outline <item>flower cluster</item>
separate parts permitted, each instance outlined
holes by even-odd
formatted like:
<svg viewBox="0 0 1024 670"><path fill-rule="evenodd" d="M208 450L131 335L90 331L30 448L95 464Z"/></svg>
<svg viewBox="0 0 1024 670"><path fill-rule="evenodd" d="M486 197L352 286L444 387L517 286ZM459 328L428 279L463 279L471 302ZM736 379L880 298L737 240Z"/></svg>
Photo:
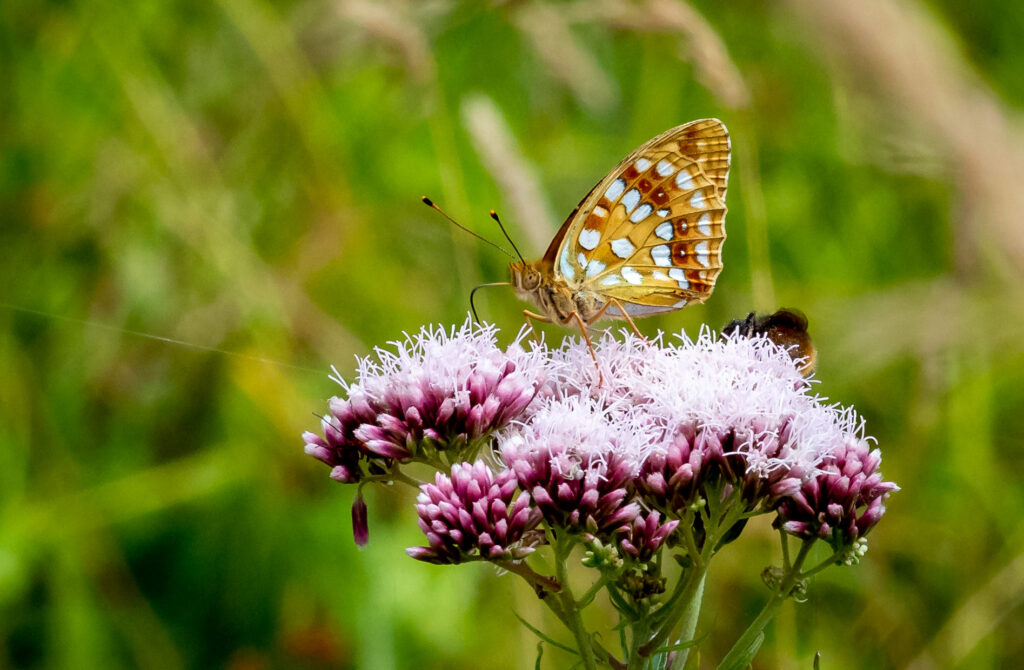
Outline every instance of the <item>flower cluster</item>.
<svg viewBox="0 0 1024 670"><path fill-rule="evenodd" d="M653 559L662 545L671 535L675 530L679 523L678 519L662 524L660 514L656 511L652 511L643 516L637 516L632 523L618 530L621 537L620 545L624 553L637 563L645 563Z"/></svg>
<svg viewBox="0 0 1024 670"><path fill-rule="evenodd" d="M417 559L439 562L474 560L519 560L529 552L522 535L542 521L550 537L576 536L605 546L616 545L621 555L637 562L650 561L678 530L699 534L687 545L700 551L713 508L736 504L737 514L722 517L719 541L728 541L725 530L742 528L742 520L754 513L777 511L777 525L795 536L826 539L838 548L860 539L884 513L883 500L898 487L880 478L878 451L868 451L861 421L854 411L828 404L811 392L812 386L788 352L765 337L717 336L705 329L695 341L681 334L678 343L666 344L661 334L651 342L627 333L618 339L607 333L595 342L597 368L586 345L570 337L558 349L539 345L526 352L518 339L506 350L498 349L494 327L473 327L468 321L459 330L428 329L360 361L355 384L342 383L346 398L332 398L323 436L306 433L307 452L331 466L333 479L354 483L376 474L383 480L394 466L416 459L447 470L447 463L474 459L483 446L495 447L499 460L495 475L481 463L457 465L422 488L417 508L429 545L408 550Z"/></svg>
<svg viewBox="0 0 1024 670"><path fill-rule="evenodd" d="M330 415L322 420L324 437L308 432L303 435L307 453L332 467L332 478L345 483L358 482L369 474L383 474L395 461L430 460L433 451L456 451L458 456L469 456L495 432L523 414L543 384L545 371L543 358L522 348L518 339L504 352L496 345L496 328L475 326L468 321L458 329L424 328L416 335L392 344L394 350L376 349L374 357L359 358L355 383L348 384L336 372L334 379L344 389L345 397L333 397L329 403Z"/></svg>
<svg viewBox="0 0 1024 670"><path fill-rule="evenodd" d="M536 411L529 422L516 424L499 437L501 456L506 466L514 472L521 488L531 493L536 504L552 527L574 533L587 533L607 538L620 527L632 522L640 512L639 504L631 501L629 486L641 461L637 440L624 424L612 421L611 416L597 401L579 395L566 399L547 403Z"/></svg>
<svg viewBox="0 0 1024 670"><path fill-rule="evenodd" d="M540 522L540 512L530 506L530 494L522 493L515 497L517 483L513 473L505 469L496 476L481 460L474 464L464 463L453 466L450 477L438 472L434 484L423 484L417 500L420 527L427 537L429 546L406 549L411 557L431 563L458 563L470 560L515 560L523 558L535 549L521 544L524 534Z"/></svg>
<svg viewBox="0 0 1024 670"><path fill-rule="evenodd" d="M866 440L850 440L843 444L821 465L819 474L804 481L799 490L783 499L779 506L775 525L796 537L825 539L836 551L848 546L865 535L881 518L885 511L884 501L888 494L899 489L894 483L883 481L878 469L882 458L879 449L870 450Z"/></svg>

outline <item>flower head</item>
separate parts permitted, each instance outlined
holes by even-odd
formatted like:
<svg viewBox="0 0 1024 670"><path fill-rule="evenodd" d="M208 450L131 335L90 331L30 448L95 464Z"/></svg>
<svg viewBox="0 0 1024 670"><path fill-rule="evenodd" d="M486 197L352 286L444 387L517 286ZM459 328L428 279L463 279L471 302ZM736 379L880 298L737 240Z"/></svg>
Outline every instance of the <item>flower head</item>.
<svg viewBox="0 0 1024 670"><path fill-rule="evenodd" d="M505 463L515 474L522 489L531 493L535 504L553 527L605 537L634 520L641 509L631 500L629 485L641 462L643 451L643 437L631 433L627 425L611 420L610 414L591 398L576 396L547 403L536 411L528 423L518 424L506 431L499 439L501 454Z"/></svg>
<svg viewBox="0 0 1024 670"><path fill-rule="evenodd" d="M358 359L356 382L347 384L336 372L335 380L344 388L345 396L330 399L330 415L324 422L324 438L308 432L304 437L308 453L333 467L332 477L349 483L363 478L366 463L378 463L385 469L392 461L404 461L421 455L424 449L474 449L494 431L522 416L542 385L545 375L543 354L523 350L518 339L504 351L496 345L496 329L492 326L474 326L468 319L459 329L424 327L417 335L392 343L392 349L376 348L374 356Z"/></svg>
<svg viewBox="0 0 1024 670"><path fill-rule="evenodd" d="M880 519L885 511L884 501L890 493L899 490L895 483L883 481L879 468L881 458L879 449L871 450L866 440L847 440L820 466L820 473L804 482L798 491L782 499L779 505L775 525L796 536L809 539L816 537L826 540L837 550L851 545L866 534Z"/></svg>
<svg viewBox="0 0 1024 670"><path fill-rule="evenodd" d="M367 474L375 474L385 472L393 459L378 456L367 451L359 444L346 437L344 425L336 416L321 418L322 437L310 431L303 432L306 454L314 457L332 468L330 477L341 483L357 483Z"/></svg>
<svg viewBox="0 0 1024 670"><path fill-rule="evenodd" d="M594 366L585 366L586 348L573 342L558 351L552 384L595 400L615 422L624 424L644 443L637 489L652 506L675 515L697 499L704 484L712 480L724 482L726 493L738 489L748 508L768 507L781 496L793 492L842 441L862 435L862 424L855 412L828 405L812 392L787 351L763 336L719 338L707 329L694 341L681 334L679 344L665 345L659 339L649 342L628 335L620 342L606 334L595 346L606 384L596 385Z"/></svg>
<svg viewBox="0 0 1024 670"><path fill-rule="evenodd" d="M637 516L632 523L620 528L619 533L621 537L620 547L634 561L638 563L645 563L650 561L679 524L679 520L672 520L661 524L661 515L656 511L652 511L643 516Z"/></svg>
<svg viewBox="0 0 1024 670"><path fill-rule="evenodd" d="M700 438L695 446L704 450L708 459L722 464L733 453L742 457L742 470L764 479L777 470L809 472L833 449L837 442L860 428L856 414L837 410L809 392L810 387L793 364L786 350L765 338L729 337L721 340L706 329L695 342L682 337L682 344L666 349L663 355L656 358L636 384L644 397L644 409L664 431L667 443L679 435L692 433Z"/></svg>
<svg viewBox="0 0 1024 670"><path fill-rule="evenodd" d="M515 560L523 558L535 549L519 544L525 533L535 527L540 519L540 512L531 507L529 493L522 493L515 497L516 481L514 473L505 469L496 476L481 460L474 464L464 463L453 466L450 477L437 472L434 484L424 484L416 501L420 528L427 535L429 546L408 548L407 553L414 558L431 563L458 563L470 560Z"/></svg>

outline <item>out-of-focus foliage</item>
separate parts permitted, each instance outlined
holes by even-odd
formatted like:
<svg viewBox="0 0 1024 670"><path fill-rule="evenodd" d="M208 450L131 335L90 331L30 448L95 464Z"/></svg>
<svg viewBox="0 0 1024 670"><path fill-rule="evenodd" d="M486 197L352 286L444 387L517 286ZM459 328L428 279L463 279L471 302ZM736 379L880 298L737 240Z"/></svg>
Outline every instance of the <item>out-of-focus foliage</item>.
<svg viewBox="0 0 1024 670"><path fill-rule="evenodd" d="M325 378L330 363L350 375L355 355L426 322L462 322L470 286L506 278L505 257L446 223L418 202L427 193L459 220L496 240L487 209L501 211L523 250L537 256L565 213L627 152L662 129L713 115L730 125L735 153L724 269L710 303L642 323L643 329L695 329L784 305L805 310L820 351L819 392L858 407L883 450L885 476L901 484L861 566L828 571L810 584L807 604L788 605L771 629L757 667L807 667L818 650L824 667L1011 667L1024 655L1024 290L1024 133L1024 3L788 0L782 3L595 0L503 3L225 0L154 3L12 1L0 4L0 664L21 668L533 668L536 640L511 614L544 626L541 608L525 587L479 566L437 568L413 563L402 550L419 542L410 495L370 490L371 544L355 552L347 513L355 490L331 483L323 466L302 455L300 435L336 388ZM706 597L704 660L718 659L767 596L758 576L774 538L761 526L724 554ZM508 290L493 289L479 306L512 337L522 309ZM544 667L567 667L569 659L549 647Z"/></svg>

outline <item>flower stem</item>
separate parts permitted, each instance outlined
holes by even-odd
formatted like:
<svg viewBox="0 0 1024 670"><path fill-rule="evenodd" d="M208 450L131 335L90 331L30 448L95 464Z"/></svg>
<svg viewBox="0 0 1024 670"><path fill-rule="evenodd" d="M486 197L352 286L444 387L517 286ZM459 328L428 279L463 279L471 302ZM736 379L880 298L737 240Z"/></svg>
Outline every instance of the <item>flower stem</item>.
<svg viewBox="0 0 1024 670"><path fill-rule="evenodd" d="M683 642L688 642L694 639L701 608L707 571L701 571L700 577L696 582L694 590L683 613L682 625L678 639ZM679 670L688 666L687 661L689 657L690 648L685 648L678 651L671 666L671 670Z"/></svg>
<svg viewBox="0 0 1024 670"><path fill-rule="evenodd" d="M749 654L751 648L758 644L758 640L763 634L764 629L773 618L781 606L789 597L792 589L798 580L804 577L800 570L815 540L805 540L791 566L786 567L784 574L774 594L729 651L718 666L718 670L740 670L748 665L750 661Z"/></svg>
<svg viewBox="0 0 1024 670"><path fill-rule="evenodd" d="M394 481L406 484L415 489L419 489L424 482L407 475L396 468L393 468L388 474L388 478Z"/></svg>
<svg viewBox="0 0 1024 670"><path fill-rule="evenodd" d="M531 585L538 594L545 598L549 594L556 593L560 590L561 586L555 579L537 573L524 562L504 561L491 561L498 567L521 577Z"/></svg>
<svg viewBox="0 0 1024 670"><path fill-rule="evenodd" d="M611 581L612 575L605 573L596 581L586 593L577 600L577 607L581 608L581 609L589 605L600 591L603 588Z"/></svg>
<svg viewBox="0 0 1024 670"><path fill-rule="evenodd" d="M591 639L584 626L580 612L568 582L568 571L567 560L573 544L560 536L554 544L556 576L562 587L557 597L561 601L565 617L563 621L570 629L574 637L585 670L597 670L597 664Z"/></svg>
<svg viewBox="0 0 1024 670"><path fill-rule="evenodd" d="M648 659L642 656L638 651L641 642L649 638L651 628L648 620L645 616L642 620L634 622L631 627L631 637L628 650L626 650L628 662L627 670L639 670L647 665Z"/></svg>
<svg viewBox="0 0 1024 670"><path fill-rule="evenodd" d="M557 596L563 589L563 585L556 579L538 573L523 562L501 561L493 561L496 566L519 576L532 586L542 601L555 616L560 621L570 630L574 631L574 617L578 619L578 612L567 606L567 600ZM591 639L592 653L598 657L606 659L608 664L615 670L625 670L625 666L595 640ZM568 602L572 602L571 595Z"/></svg>
<svg viewBox="0 0 1024 670"><path fill-rule="evenodd" d="M685 578L686 584L676 599L675 593L669 604L670 608L668 616L660 625L657 634L639 650L642 655L649 656L662 646L670 637L680 643L691 642L694 638L701 608L704 587L709 563L715 552L720 538L743 514L739 491L735 491L730 495L723 496L720 490L712 490L707 492L707 503L699 512L704 520L705 536L700 549L692 531L684 531L684 541L689 548L693 563ZM671 666L672 670L680 670L687 666L687 661L691 658L690 647L685 647L676 654Z"/></svg>
<svg viewBox="0 0 1024 670"><path fill-rule="evenodd" d="M660 624L658 632L647 642L638 649L638 655L645 658L650 657L662 646L682 619L695 630L696 623L699 612L707 568L706 564L702 561L693 566L685 578L685 583L674 603L671 612L666 620ZM682 640L687 641L692 638L687 637Z"/></svg>

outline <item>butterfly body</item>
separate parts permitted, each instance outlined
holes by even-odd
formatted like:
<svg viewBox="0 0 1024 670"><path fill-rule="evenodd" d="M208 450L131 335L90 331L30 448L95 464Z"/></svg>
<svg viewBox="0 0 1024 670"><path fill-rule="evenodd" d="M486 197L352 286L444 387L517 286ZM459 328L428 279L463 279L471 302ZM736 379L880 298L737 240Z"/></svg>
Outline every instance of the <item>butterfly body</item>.
<svg viewBox="0 0 1024 670"><path fill-rule="evenodd" d="M704 119L673 128L643 144L596 184L564 222L541 261L510 264L511 283L519 297L536 305L541 313L526 316L566 325L573 321L588 325L601 318L627 318L673 311L709 298L721 267L721 247L725 237L725 197L730 157L730 141L724 125L716 119Z"/></svg>
<svg viewBox="0 0 1024 670"><path fill-rule="evenodd" d="M545 267L543 262L532 263L527 262L510 264L511 282L518 297L537 306L547 320L560 325L568 325L573 319L574 311L588 324L596 319L604 303L598 294L583 288L571 286L554 278L549 267Z"/></svg>

